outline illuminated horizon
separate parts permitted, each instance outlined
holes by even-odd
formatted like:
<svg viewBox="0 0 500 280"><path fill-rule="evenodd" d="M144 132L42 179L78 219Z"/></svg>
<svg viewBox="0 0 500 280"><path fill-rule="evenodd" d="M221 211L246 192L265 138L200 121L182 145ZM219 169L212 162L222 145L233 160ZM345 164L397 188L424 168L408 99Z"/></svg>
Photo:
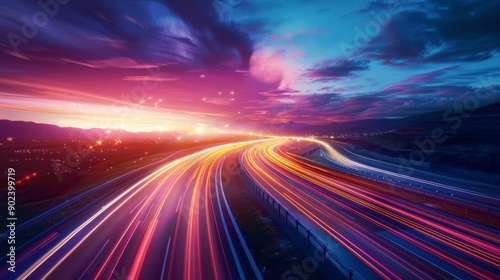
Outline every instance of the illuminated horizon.
<svg viewBox="0 0 500 280"><path fill-rule="evenodd" d="M64 5L28 38L21 15L28 19L43 8L35 3L28 4L6 3L0 27L5 35L0 40L0 57L3 63L0 72L0 118L83 128L123 129L132 132L147 131L195 131L202 128L254 131L268 131L271 124L291 122L306 125L323 125L331 123L386 118L401 118L447 109L481 88L494 89L477 104L483 106L500 101L497 79L500 75L498 37L494 29L498 20L493 11L498 10L498 3L451 3L428 0L419 4L394 1L357 1L347 4L313 1L305 5L280 1L266 5L259 2L236 1L222 10L210 1L202 1L195 7L184 8L185 4L173 2L133 2L126 6L117 1L108 1L103 6L73 2ZM463 25L477 30L464 30ZM293 18L288 14L301 14ZM487 44L471 42L492 42Z"/></svg>

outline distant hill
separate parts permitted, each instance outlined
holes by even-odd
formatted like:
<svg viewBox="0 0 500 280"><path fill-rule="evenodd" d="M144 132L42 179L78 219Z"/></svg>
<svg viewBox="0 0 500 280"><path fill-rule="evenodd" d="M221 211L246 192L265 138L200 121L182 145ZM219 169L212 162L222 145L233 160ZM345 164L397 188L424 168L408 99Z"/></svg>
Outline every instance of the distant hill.
<svg viewBox="0 0 500 280"><path fill-rule="evenodd" d="M361 151L365 150L397 158L401 156L406 159L410 158L412 153L420 151L424 156L423 160L431 165L432 171L440 171L444 174L460 174L474 180L485 182L492 182L496 184L500 183L500 129L500 102L477 109L462 116L458 113L449 115L447 120L443 115L444 111L414 118L415 122L410 125L402 126L392 132L379 135L373 135L353 137L343 140L355 146ZM431 140L435 131L439 131L446 138L438 143Z"/></svg>
<svg viewBox="0 0 500 280"><path fill-rule="evenodd" d="M290 126L291 130L287 130L292 133L305 135L310 134L319 135L335 133L336 135L341 134L366 133L394 131L402 133L409 132L413 130L419 131L427 127L432 127L436 125L443 126L451 126L456 122L446 122L443 117L444 111L436 111L428 113L404 118L384 119L376 119L360 120L324 125L297 127ZM471 118L463 118L463 123L458 130L473 133L485 133L490 135L495 128L500 127L498 122L500 119L500 102L477 109L477 110L471 113ZM497 133L500 130L496 129Z"/></svg>
<svg viewBox="0 0 500 280"><path fill-rule="evenodd" d="M54 125L20 121L0 120L0 142L4 141L9 137L13 137L15 141L49 140L83 139L87 137L107 137L108 133L103 129L84 129L69 127L61 127ZM113 130L109 136L127 139L136 139L148 137L174 138L177 133L162 133L158 132L144 133L133 133L122 130Z"/></svg>
<svg viewBox="0 0 500 280"><path fill-rule="evenodd" d="M279 123L270 123L261 130L275 134L313 135L366 133L381 132L391 132L399 134L409 134L413 135L422 133L424 137L426 133L430 133L431 129L438 126L448 128L456 122L446 122L443 118L444 111L437 111L405 118L360 120L338 123L333 123L325 125L308 125L295 122ZM0 142L4 142L7 137L13 137L17 140L29 141L34 140L52 140L73 138L77 140L89 134L107 136L106 130L100 129L83 129L20 121L0 120ZM500 102L477 109L471 113L471 117L463 119L459 128L449 132L453 134L473 135L478 136L482 135L487 136L495 135L500 136ZM112 137L130 138L135 139L152 137L173 138L178 136L179 132L165 132L133 133L122 130L113 130ZM244 127L243 123L233 122L230 127Z"/></svg>
<svg viewBox="0 0 500 280"><path fill-rule="evenodd" d="M341 134L383 132L405 127L417 123L422 122L418 119L414 118L404 118L400 119L381 119L359 120L354 121L333 123L325 125L312 125L286 130L296 134L316 135L331 134Z"/></svg>
<svg viewBox="0 0 500 280"><path fill-rule="evenodd" d="M441 112L434 118L421 119L420 122L400 128L393 133L397 134L406 134L424 137L429 137L434 129L439 128L444 130L447 135L463 138L488 139L489 144L500 144L498 141L498 137L500 137L500 102L499 102L478 109L471 112L464 112L469 115L462 116L458 113L449 113L447 121L443 115L445 111Z"/></svg>

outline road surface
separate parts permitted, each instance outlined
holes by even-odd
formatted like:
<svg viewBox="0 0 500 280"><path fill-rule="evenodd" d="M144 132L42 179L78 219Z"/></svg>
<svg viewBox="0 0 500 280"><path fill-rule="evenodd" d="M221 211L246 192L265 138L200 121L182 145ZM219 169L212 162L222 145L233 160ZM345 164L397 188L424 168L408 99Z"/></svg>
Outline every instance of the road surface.
<svg viewBox="0 0 500 280"><path fill-rule="evenodd" d="M324 142L311 141L322 146L323 155L347 168L350 172L341 172L287 152L298 142L284 139L228 144L206 149L173 161L150 173L141 174L137 182L61 223L49 232L43 234L18 252L15 274L3 269L0 273L0 279L135 279L262 279L241 237L223 197L221 167L226 156L240 152L240 161L252 180L274 197L317 236L322 239L347 268L351 268L366 279L388 278L397 279L429 278L434 279L495 279L500 273L500 233L492 228L461 219L439 208L412 201L418 198L410 191L396 192L387 184L359 176L368 172L384 174L393 186L410 182L432 185L442 191L453 191L470 201L493 206L499 202L500 197L488 197L473 191L414 178L358 163L343 156ZM432 202L453 210L449 201L438 196Z"/></svg>
<svg viewBox="0 0 500 280"><path fill-rule="evenodd" d="M351 267L366 279L381 278L406 279L422 278L433 279L451 278L466 279L476 278L493 279L500 274L500 265L499 232L444 213L427 206L411 202L394 195L390 188L374 181L339 172L299 158L288 153L290 141L276 140L255 145L245 151L241 157L242 165L254 180L302 222L311 228L316 235L324 238L347 267ZM351 166L356 164L348 159L341 157L332 148L330 156L337 156L339 161Z"/></svg>
<svg viewBox="0 0 500 280"><path fill-rule="evenodd" d="M174 161L167 164L151 174L144 174L141 180L106 202L70 219L23 250L17 259L16 274L2 270L1 279L12 279L16 277L20 279L245 279L248 275L252 280L256 277L246 264L250 261L238 249L241 245L231 232L234 232L226 205L222 201L222 193L220 171L224 157L249 143L242 143L219 146L201 151Z"/></svg>

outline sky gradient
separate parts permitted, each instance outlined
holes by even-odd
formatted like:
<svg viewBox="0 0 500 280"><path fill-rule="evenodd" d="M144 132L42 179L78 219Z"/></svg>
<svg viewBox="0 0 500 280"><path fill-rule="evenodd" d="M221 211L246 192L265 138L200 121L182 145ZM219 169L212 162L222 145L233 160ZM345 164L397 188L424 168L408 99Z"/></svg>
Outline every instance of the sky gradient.
<svg viewBox="0 0 500 280"><path fill-rule="evenodd" d="M31 121L84 128L123 129L137 131L265 131L275 123L292 122L313 125L364 119L399 118L448 108L472 95L479 88L488 88L487 96L479 101L481 107L499 101L500 1L346 1L182 0L148 1L98 0L80 1L73 0L43 1L12 1L2 4L0 15L0 119Z"/></svg>

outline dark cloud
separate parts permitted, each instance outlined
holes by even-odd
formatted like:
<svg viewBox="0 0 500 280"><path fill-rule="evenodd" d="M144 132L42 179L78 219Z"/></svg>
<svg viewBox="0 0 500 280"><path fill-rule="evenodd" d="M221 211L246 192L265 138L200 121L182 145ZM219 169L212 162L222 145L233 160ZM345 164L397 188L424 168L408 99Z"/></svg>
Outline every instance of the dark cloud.
<svg viewBox="0 0 500 280"><path fill-rule="evenodd" d="M221 52L225 49L234 50L238 52L242 68L248 68L250 58L253 52L253 45L248 35L238 28L234 22L226 22L220 21L224 11L217 7L212 0L164 0L167 6L194 29L199 32L200 40L205 43L209 53L205 58L207 63L217 66L218 61L214 61L214 58L221 58ZM226 52L222 57L230 55Z"/></svg>
<svg viewBox="0 0 500 280"><path fill-rule="evenodd" d="M369 62L368 60L340 60L335 62L331 61L326 61L319 64L313 69L311 71L311 76L321 78L340 78L349 76L353 75L353 72L368 70L370 69Z"/></svg>
<svg viewBox="0 0 500 280"><path fill-rule="evenodd" d="M363 49L364 57L381 60L386 64L405 65L416 61L434 63L479 61L491 58L500 48L500 18L498 14L500 7L500 1L459 1L435 0L426 2L426 5L409 5L401 12L393 16L390 21L377 36L371 39ZM371 6L380 8L381 4L374 4Z"/></svg>
<svg viewBox="0 0 500 280"><path fill-rule="evenodd" d="M446 67L441 69L414 75L378 91L361 93L354 95L347 95L339 93L328 93L303 95L277 92L273 95L268 95L266 100L258 101L255 108L261 109L261 113L255 121L263 122L267 119L272 119L275 113L272 108L279 108L280 120L291 121L299 120L306 123L317 124L321 121L339 122L366 119L375 119L389 117L405 117L448 109L457 104L462 104L464 100L471 97L481 87L482 99L474 98L479 101L479 106L484 106L499 101L500 91L491 78L485 78L484 83L476 87L461 85L446 84L445 82L449 77L449 72L457 72L457 67ZM486 75L487 71L476 74ZM331 88L324 88L324 90L331 90Z"/></svg>
<svg viewBox="0 0 500 280"><path fill-rule="evenodd" d="M361 15L377 13L381 12L384 13L388 12L394 14L398 13L403 7L414 6L419 6L421 7L426 5L421 2L411 2L411 0L373 0L366 5L365 8L359 10L352 13L351 15Z"/></svg>
<svg viewBox="0 0 500 280"><path fill-rule="evenodd" d="M48 99L72 99L66 96L51 95L82 92L116 98L140 85L158 83L158 94L165 95L172 107L188 111L204 111L264 123L271 119L312 123L386 117L398 117L446 108L472 88L479 75L490 74L491 79L499 77L492 59L484 63L464 64L490 59L500 53L499 1L403 0L383 0L370 2L364 9L348 15L351 19L344 21L330 20L329 14L338 15L333 1L271 1L267 3L233 0L89 0L85 1L71 1L66 5L60 5L59 10L37 34L19 46L19 52L15 52L7 36L0 36L0 85L3 91L31 96L47 95ZM0 12L0 34L22 33L23 17L30 19L41 9L35 0L5 1ZM349 38L356 47L349 60L338 56L331 44ZM217 96L221 92L237 91L235 101ZM318 4L312 15L307 15L303 5ZM336 28L348 28L355 23L353 31L335 33ZM374 22L380 25L380 30L369 32ZM289 37L289 40L270 40L272 36ZM261 49L254 53L253 39ZM369 33L361 38L357 30ZM247 72L250 56L253 68ZM314 40L305 36L315 34ZM308 23L301 29L299 24Z"/></svg>
<svg viewBox="0 0 500 280"><path fill-rule="evenodd" d="M9 36L1 36L0 47L5 53L13 51L29 56L60 58L85 61L109 59L117 57L128 57L144 64L150 63L161 64L172 62L178 62L195 67L226 69L247 68L249 59L253 51L252 42L246 33L240 30L233 22L222 22L212 0L166 0L162 2L152 2L129 0L125 1L111 0L107 1L98 0L72 1L65 5L60 5L44 26L38 28L35 35L13 47ZM15 1L6 5L0 13L0 33L5 34L15 34L25 38L22 32L25 18L32 22L33 15L44 11L35 1Z"/></svg>
<svg viewBox="0 0 500 280"><path fill-rule="evenodd" d="M280 95L292 93L299 93L300 91L294 89L288 88L284 88L286 89L274 89L259 93L262 95L267 96Z"/></svg>

